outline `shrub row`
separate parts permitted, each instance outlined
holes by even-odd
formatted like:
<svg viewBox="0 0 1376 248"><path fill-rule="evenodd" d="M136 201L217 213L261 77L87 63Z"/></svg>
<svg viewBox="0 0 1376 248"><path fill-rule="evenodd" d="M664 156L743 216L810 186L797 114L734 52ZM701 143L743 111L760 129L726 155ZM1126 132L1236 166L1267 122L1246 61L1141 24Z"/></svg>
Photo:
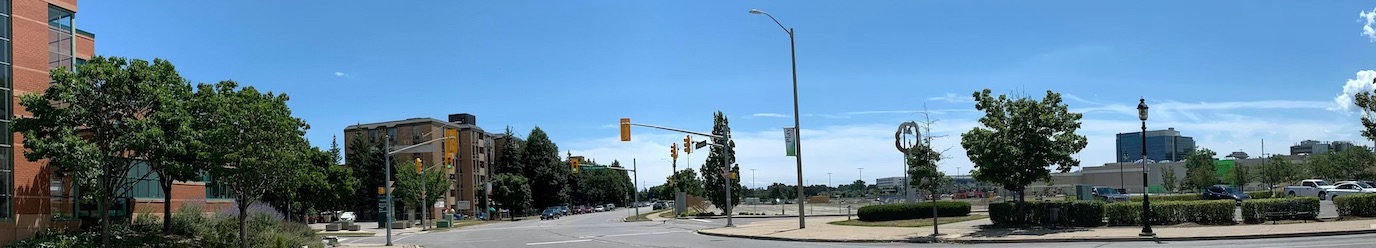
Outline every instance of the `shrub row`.
<svg viewBox="0 0 1376 248"><path fill-rule="evenodd" d="M898 220L928 218L932 218L932 202L924 202L920 203L906 203L873 205L862 207L857 212L859 220L866 221L877 221ZM936 201L936 206L937 216L942 217L968 216L971 210L971 203L960 201Z"/></svg>
<svg viewBox="0 0 1376 248"><path fill-rule="evenodd" d="M1335 198L1333 202L1338 212L1339 216L1343 216L1376 217L1376 194L1359 194L1357 195L1349 195Z"/></svg>
<svg viewBox="0 0 1376 248"><path fill-rule="evenodd" d="M1017 203L1013 202L992 203L989 207L990 220L995 224L1010 225L1024 224L1037 225L1060 225L1089 226L1099 226L1103 224L1104 208L1105 204L1100 201L1045 201L1043 202L1025 202L1026 212L1026 222L1018 216ZM1057 218L1053 219L1051 215L1052 208L1060 208Z"/></svg>
<svg viewBox="0 0 1376 248"><path fill-rule="evenodd" d="M1267 199L1281 197L1281 195L1271 191L1249 191L1245 192L1250 198L1251 199Z"/></svg>
<svg viewBox="0 0 1376 248"><path fill-rule="evenodd" d="M1151 205L1153 224L1176 224L1190 222L1204 224L1221 224L1234 222L1233 214L1235 207L1235 201L1229 200L1217 200L1173 201L1168 200L1159 202L1153 201ZM1106 204L1103 212L1107 216L1109 225L1136 225L1141 224L1141 215L1142 206L1140 202L1122 202Z"/></svg>
<svg viewBox="0 0 1376 248"><path fill-rule="evenodd" d="M1268 212L1309 212L1317 214L1320 209L1320 199L1316 197L1292 197L1288 198L1254 199L1243 201L1241 207L1242 215L1245 223L1260 223L1265 221L1265 214Z"/></svg>
<svg viewBox="0 0 1376 248"><path fill-rule="evenodd" d="M1202 200L1201 195L1197 194L1177 194L1173 195L1150 195L1152 202L1163 201L1161 202L1170 201L1191 201ZM1142 195L1138 194L1136 195L1130 195L1129 197L1130 201L1140 203L1143 199Z"/></svg>

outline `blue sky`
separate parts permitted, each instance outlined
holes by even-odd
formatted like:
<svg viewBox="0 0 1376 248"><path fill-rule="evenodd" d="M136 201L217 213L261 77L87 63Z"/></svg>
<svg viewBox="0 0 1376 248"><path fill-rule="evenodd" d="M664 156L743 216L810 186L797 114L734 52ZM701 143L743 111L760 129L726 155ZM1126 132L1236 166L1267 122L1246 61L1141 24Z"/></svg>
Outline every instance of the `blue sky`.
<svg viewBox="0 0 1376 248"><path fill-rule="evenodd" d="M172 61L186 78L200 83L231 79L246 85L290 95L294 114L310 122L309 140L323 147L347 125L417 117L443 118L450 113L475 113L479 126L496 133L511 125L522 137L538 124L563 150L605 161L638 159L642 182L659 185L670 172L667 150L682 135L636 128L634 142L617 142L616 119L706 131L711 129L713 111L724 110L732 120L741 167L754 170L757 184L795 181L794 159L785 156L781 127L792 126L788 35L765 16L746 13L751 7L767 11L796 31L805 178L811 184L848 182L859 178L862 166L865 181L902 174L901 156L892 146L892 132L900 122L922 118L914 112L930 109L937 147L949 147L942 167L950 174L972 168L959 144L959 134L973 127L977 118L969 94L982 89L1040 97L1046 89L1064 93L1072 109L1086 113L1082 132L1091 144L1078 156L1086 166L1113 161L1113 133L1136 131L1139 125L1132 108L1144 96L1153 109L1149 129L1174 127L1213 151L1260 153L1265 138L1267 153L1277 153L1303 139L1369 141L1358 135L1360 115L1342 99L1371 87L1376 67L1376 33L1371 30L1376 4L1360 1L1253 2L1249 1L1104 2L1100 1L878 1L850 2L798 1L442 1L402 3L367 1L81 1L76 26L97 34L97 54ZM691 158L695 169L706 156L700 152Z"/></svg>

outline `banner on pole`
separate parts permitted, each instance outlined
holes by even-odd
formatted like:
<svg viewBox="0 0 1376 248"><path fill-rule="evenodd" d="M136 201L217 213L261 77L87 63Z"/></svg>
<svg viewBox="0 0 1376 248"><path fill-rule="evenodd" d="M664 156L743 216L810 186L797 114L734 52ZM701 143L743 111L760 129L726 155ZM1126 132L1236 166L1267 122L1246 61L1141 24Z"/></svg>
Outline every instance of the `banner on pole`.
<svg viewBox="0 0 1376 248"><path fill-rule="evenodd" d="M786 151L786 156L797 156L797 150L798 136L797 129L792 127L785 127L784 130L785 135Z"/></svg>

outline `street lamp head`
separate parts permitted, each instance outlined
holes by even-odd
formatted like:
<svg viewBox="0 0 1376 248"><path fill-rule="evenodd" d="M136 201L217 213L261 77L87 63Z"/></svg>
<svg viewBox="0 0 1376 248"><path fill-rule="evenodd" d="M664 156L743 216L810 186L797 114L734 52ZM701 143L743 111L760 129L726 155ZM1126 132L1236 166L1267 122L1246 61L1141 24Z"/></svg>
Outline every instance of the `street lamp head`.
<svg viewBox="0 0 1376 248"><path fill-rule="evenodd" d="M753 9L753 8L749 10L749 13L754 14L765 14L767 13L758 9Z"/></svg>
<svg viewBox="0 0 1376 248"><path fill-rule="evenodd" d="M1137 106L1139 117L1140 120L1144 121L1148 119L1148 108L1149 108L1145 103L1144 97L1143 99L1139 99L1139 105Z"/></svg>

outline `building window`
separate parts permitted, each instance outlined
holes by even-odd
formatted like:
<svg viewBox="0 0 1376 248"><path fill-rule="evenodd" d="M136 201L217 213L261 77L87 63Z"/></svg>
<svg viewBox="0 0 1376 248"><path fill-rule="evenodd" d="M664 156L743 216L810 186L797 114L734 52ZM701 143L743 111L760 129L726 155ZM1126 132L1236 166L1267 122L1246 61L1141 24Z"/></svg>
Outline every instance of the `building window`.
<svg viewBox="0 0 1376 248"><path fill-rule="evenodd" d="M396 127L388 127L387 130L387 140L393 143L397 142L396 136L397 138L397 131Z"/></svg>
<svg viewBox="0 0 1376 248"><path fill-rule="evenodd" d="M421 139L421 127L419 126L415 126L411 128L412 130L413 142L414 144L418 144L423 141Z"/></svg>
<svg viewBox="0 0 1376 248"><path fill-rule="evenodd" d="M14 184L13 169L13 158L12 133L9 128L10 120L12 115L11 102L14 97L11 90L12 80L12 58L11 53L12 49L11 38L11 10L12 2L8 0L0 0L0 97L4 97L0 102L0 124L0 133L6 134L0 136L0 221L12 221Z"/></svg>
<svg viewBox="0 0 1376 248"><path fill-rule="evenodd" d="M48 17L49 27L48 43L49 49L49 61L50 69L54 69L63 67L72 68L74 43L73 34L73 23L74 13L68 10L53 5L49 5Z"/></svg>
<svg viewBox="0 0 1376 248"><path fill-rule="evenodd" d="M376 129L371 129L369 130L368 131L368 137L370 142L377 142L378 134Z"/></svg>

